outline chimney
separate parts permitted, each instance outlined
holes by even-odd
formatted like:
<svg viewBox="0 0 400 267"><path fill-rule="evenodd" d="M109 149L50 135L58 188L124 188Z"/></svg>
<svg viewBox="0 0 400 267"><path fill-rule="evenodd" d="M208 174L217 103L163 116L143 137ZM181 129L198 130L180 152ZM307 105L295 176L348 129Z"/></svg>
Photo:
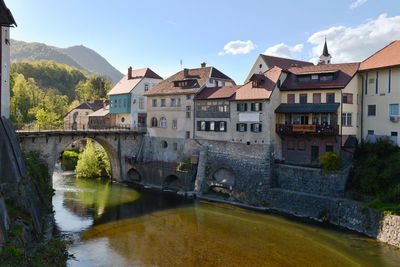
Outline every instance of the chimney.
<svg viewBox="0 0 400 267"><path fill-rule="evenodd" d="M184 70L184 78L188 78L189 74L188 72L190 71L186 68L184 68L183 72Z"/></svg>
<svg viewBox="0 0 400 267"><path fill-rule="evenodd" d="M202 63L201 64L201 68L205 68L206 67L206 63L204 62Z"/></svg>
<svg viewBox="0 0 400 267"><path fill-rule="evenodd" d="M131 79L132 79L132 69L131 65L128 69L128 80Z"/></svg>

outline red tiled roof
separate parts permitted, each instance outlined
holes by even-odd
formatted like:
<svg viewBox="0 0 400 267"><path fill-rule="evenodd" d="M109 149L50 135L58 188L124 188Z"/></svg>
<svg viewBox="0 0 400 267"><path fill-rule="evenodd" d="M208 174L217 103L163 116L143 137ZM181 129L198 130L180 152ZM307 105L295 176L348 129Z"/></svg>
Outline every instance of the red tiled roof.
<svg viewBox="0 0 400 267"><path fill-rule="evenodd" d="M112 95L127 94L131 92L139 83L144 78L163 79L149 68L144 68L142 69L132 70L132 78L128 80L128 75L125 75L111 90L107 95Z"/></svg>
<svg viewBox="0 0 400 267"><path fill-rule="evenodd" d="M368 58L361 63L359 71L383 68L387 67L400 66L400 40L396 40L391 43Z"/></svg>
<svg viewBox="0 0 400 267"><path fill-rule="evenodd" d="M261 88L253 88L252 81L248 82L237 90L235 94L231 99L234 100L248 100L265 99L269 99L273 91L282 71L281 68L275 66L264 73L264 75L266 78L264 82L262 83Z"/></svg>
<svg viewBox="0 0 400 267"><path fill-rule="evenodd" d="M145 96L163 95L178 94L192 94L197 93L199 89L205 85L209 78L215 78L222 79L226 81L231 80L234 84L234 81L224 74L215 68L211 67L202 67L204 68L187 69L188 73L187 77L184 76L184 70L180 71L166 79L167 80L162 81L145 94ZM184 81L187 80L191 80L196 82L189 88L175 87L174 85L174 81Z"/></svg>
<svg viewBox="0 0 400 267"><path fill-rule="evenodd" d="M235 85L233 86L213 87L207 87L202 90L195 98L196 100L215 99L219 99L230 98L236 91L240 86L239 85Z"/></svg>
<svg viewBox="0 0 400 267"><path fill-rule="evenodd" d="M309 66L313 66L314 64L310 62L303 61L284 58L272 56L261 54L262 57L267 64L269 68L271 68L275 66L280 68L284 70L288 69L292 67L298 67Z"/></svg>
<svg viewBox="0 0 400 267"><path fill-rule="evenodd" d="M286 79L282 85L280 89L283 90L295 90L318 89L337 89L344 88L356 73L359 67L360 63L344 63L342 64L327 64L323 65L309 66L298 68L292 68L288 69L288 75ZM297 77L299 75L312 74L327 73L331 73L334 72L336 77L333 81L318 81L298 82Z"/></svg>

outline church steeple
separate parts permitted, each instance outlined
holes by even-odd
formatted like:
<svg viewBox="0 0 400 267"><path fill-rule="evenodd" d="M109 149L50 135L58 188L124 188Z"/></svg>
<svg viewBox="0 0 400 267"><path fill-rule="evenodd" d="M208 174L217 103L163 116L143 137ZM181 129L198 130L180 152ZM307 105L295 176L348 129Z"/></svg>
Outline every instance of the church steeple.
<svg viewBox="0 0 400 267"><path fill-rule="evenodd" d="M325 39L325 41L323 50L322 55L318 58L320 58L318 65L329 64L330 64L332 56L329 54L326 40L326 36Z"/></svg>

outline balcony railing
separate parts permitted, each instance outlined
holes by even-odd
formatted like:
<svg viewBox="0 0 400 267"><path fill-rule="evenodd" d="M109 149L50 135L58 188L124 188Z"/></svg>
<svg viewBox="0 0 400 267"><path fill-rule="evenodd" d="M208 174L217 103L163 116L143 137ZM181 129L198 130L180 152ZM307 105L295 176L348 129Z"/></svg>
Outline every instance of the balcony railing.
<svg viewBox="0 0 400 267"><path fill-rule="evenodd" d="M276 132L279 134L307 134L328 135L337 135L339 132L339 125L317 124L318 125L312 124L276 124Z"/></svg>

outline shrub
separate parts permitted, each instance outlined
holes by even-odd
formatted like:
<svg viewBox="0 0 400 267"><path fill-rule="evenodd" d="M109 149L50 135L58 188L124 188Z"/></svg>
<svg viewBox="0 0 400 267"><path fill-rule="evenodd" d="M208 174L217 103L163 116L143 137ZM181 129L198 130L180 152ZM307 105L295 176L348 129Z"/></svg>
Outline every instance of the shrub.
<svg viewBox="0 0 400 267"><path fill-rule="evenodd" d="M93 178L105 176L110 176L110 163L107 155L105 151L102 147L95 148L93 145L91 140L88 140L85 148L82 153L79 154L78 161L75 170L78 174L78 177L85 178Z"/></svg>
<svg viewBox="0 0 400 267"><path fill-rule="evenodd" d="M191 168L191 164L190 160L184 160L182 163L181 161L177 167L177 170L180 171L189 171Z"/></svg>
<svg viewBox="0 0 400 267"><path fill-rule="evenodd" d="M64 170L75 170L78 161L79 155L79 153L75 151L64 151L62 155L61 166L63 169Z"/></svg>
<svg viewBox="0 0 400 267"><path fill-rule="evenodd" d="M340 157L335 153L333 152L327 152L319 157L319 165L323 167L323 173L335 171L340 169L342 164Z"/></svg>

